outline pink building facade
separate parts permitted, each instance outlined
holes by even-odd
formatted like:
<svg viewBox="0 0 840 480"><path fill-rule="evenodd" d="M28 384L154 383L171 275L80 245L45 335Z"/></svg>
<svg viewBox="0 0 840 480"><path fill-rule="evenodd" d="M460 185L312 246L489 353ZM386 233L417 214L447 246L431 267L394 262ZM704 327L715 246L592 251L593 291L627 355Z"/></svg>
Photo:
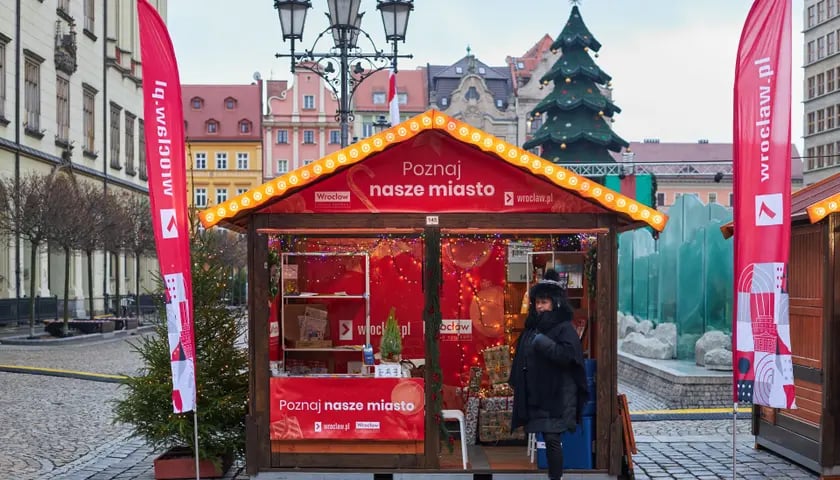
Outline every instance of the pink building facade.
<svg viewBox="0 0 840 480"><path fill-rule="evenodd" d="M263 174L266 181L307 164L340 149L340 125L336 118L338 102L321 78L311 72L298 70L291 85L285 80L266 80L266 100L267 110L263 122L264 162Z"/></svg>

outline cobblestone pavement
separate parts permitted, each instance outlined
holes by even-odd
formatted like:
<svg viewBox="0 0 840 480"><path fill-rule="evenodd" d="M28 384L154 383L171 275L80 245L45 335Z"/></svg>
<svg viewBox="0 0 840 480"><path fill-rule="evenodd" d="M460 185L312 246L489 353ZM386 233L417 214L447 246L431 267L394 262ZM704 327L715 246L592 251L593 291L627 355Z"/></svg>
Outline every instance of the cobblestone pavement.
<svg viewBox="0 0 840 480"><path fill-rule="evenodd" d="M141 440L129 438L126 426L111 424L111 401L121 396L120 388L117 384L28 374L0 373L3 394L0 398L0 441L4 447L0 452L0 473L16 480L153 480L153 459L157 454ZM639 480L655 478L731 478L731 420L669 421L635 422L634 429L639 452L634 458ZM99 343L56 347L0 346L0 364L34 366L113 374L131 374L139 368L139 360L128 344L138 338L104 340ZM814 475L768 452L753 449L753 437L749 435L749 420L738 420L737 454L740 478L817 479ZM646 392L622 384L618 390L627 394L631 410L659 410L664 405ZM226 479L246 480L241 465L235 465L227 474Z"/></svg>
<svg viewBox="0 0 840 480"><path fill-rule="evenodd" d="M654 394L644 391L634 386L619 382L618 388L618 392L627 395L628 407L631 412L647 410L663 410L668 408L667 403L659 398Z"/></svg>

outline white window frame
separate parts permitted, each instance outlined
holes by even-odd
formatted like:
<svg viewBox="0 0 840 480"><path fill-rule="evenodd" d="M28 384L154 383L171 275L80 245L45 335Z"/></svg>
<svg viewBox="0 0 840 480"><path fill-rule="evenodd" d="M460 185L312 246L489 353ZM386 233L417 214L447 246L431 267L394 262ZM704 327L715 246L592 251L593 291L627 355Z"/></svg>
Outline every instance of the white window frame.
<svg viewBox="0 0 840 480"><path fill-rule="evenodd" d="M384 92L374 92L372 98L372 103L376 105L384 105L387 101L387 94Z"/></svg>
<svg viewBox="0 0 840 480"><path fill-rule="evenodd" d="M289 142L289 131L286 129L279 129L281 130L277 130L276 141L277 144L288 144Z"/></svg>
<svg viewBox="0 0 840 480"><path fill-rule="evenodd" d="M237 170L249 170L249 152L237 152Z"/></svg>
<svg viewBox="0 0 840 480"><path fill-rule="evenodd" d="M709 192L707 196L708 202L708 204L717 203L717 193L715 192Z"/></svg>
<svg viewBox="0 0 840 480"><path fill-rule="evenodd" d="M315 99L314 95L304 95L303 98L303 109L306 110L314 110L315 108Z"/></svg>
<svg viewBox="0 0 840 480"><path fill-rule="evenodd" d="M216 205L222 204L223 203L227 201L228 197L227 188L216 188Z"/></svg>
<svg viewBox="0 0 840 480"><path fill-rule="evenodd" d="M315 131L313 130L304 130L303 133L303 143L306 144L315 144Z"/></svg>
<svg viewBox="0 0 840 480"><path fill-rule="evenodd" d="M249 190L247 187L241 187L236 189L236 196L239 196L245 193Z"/></svg>
<svg viewBox="0 0 840 480"><path fill-rule="evenodd" d="M198 187L194 189L194 198L193 200L196 207L207 207L207 189L204 187Z"/></svg>
<svg viewBox="0 0 840 480"><path fill-rule="evenodd" d="M329 133L329 143L332 144L340 144L341 142L341 134L340 130L330 130Z"/></svg>
<svg viewBox="0 0 840 480"><path fill-rule="evenodd" d="M277 161L276 172L279 174L283 174L288 173L289 169L289 160L287 159L278 159Z"/></svg>
<svg viewBox="0 0 840 480"><path fill-rule="evenodd" d="M215 166L216 170L226 170L228 167L228 152L216 152L215 157Z"/></svg>
<svg viewBox="0 0 840 480"><path fill-rule="evenodd" d="M194 168L198 170L207 170L207 152L196 152L194 156Z"/></svg>

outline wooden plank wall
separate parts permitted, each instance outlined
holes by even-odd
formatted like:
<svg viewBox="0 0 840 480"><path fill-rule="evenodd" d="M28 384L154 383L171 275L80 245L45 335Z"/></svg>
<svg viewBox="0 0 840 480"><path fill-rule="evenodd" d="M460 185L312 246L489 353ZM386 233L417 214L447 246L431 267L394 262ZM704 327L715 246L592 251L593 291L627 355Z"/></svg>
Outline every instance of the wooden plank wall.
<svg viewBox="0 0 840 480"><path fill-rule="evenodd" d="M794 364L816 369L822 369L823 323L823 307L824 245L821 225L809 225L795 227L792 232L789 279L791 343Z"/></svg>

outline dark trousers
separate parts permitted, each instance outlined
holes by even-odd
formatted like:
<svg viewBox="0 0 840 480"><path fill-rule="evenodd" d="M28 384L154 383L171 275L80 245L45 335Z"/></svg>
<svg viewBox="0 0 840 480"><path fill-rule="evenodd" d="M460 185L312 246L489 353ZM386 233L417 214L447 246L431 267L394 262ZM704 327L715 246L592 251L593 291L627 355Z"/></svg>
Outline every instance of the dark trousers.
<svg viewBox="0 0 840 480"><path fill-rule="evenodd" d="M548 464L548 474L550 480L561 480L563 475L563 455L561 433L543 433L544 440L546 445L546 452Z"/></svg>

